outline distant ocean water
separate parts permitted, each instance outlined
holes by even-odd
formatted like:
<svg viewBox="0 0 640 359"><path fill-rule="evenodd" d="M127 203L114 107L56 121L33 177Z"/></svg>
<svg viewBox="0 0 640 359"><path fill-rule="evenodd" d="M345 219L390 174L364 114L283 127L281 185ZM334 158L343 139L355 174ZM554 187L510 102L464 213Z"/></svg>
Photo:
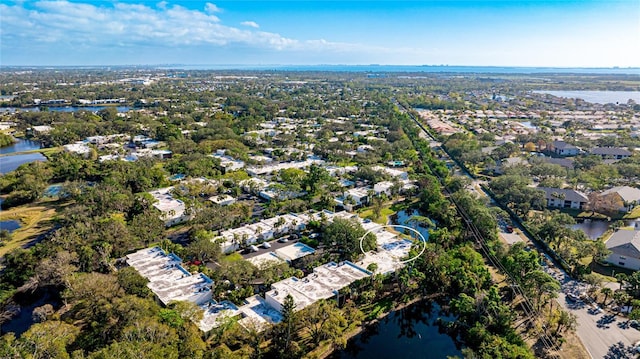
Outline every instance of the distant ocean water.
<svg viewBox="0 0 640 359"><path fill-rule="evenodd" d="M515 67L481 66L413 66L391 65L274 65L165 65L155 67L161 69L192 70L249 70L272 71L279 71L354 72L379 73L469 73L496 74L521 74L565 73L588 74L609 74L632 75L640 75L640 68L567 68L545 67Z"/></svg>
<svg viewBox="0 0 640 359"><path fill-rule="evenodd" d="M612 103L620 103L624 104L631 100L635 101L636 103L640 103L640 91L568 91L532 91L535 93L549 94L557 97L572 98L579 98L587 102L603 104Z"/></svg>

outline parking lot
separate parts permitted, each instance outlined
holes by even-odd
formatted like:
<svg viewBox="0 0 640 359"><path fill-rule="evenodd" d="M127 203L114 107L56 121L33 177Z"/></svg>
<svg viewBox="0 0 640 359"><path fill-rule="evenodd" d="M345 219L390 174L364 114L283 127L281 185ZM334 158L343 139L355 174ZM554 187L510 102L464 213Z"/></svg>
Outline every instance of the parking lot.
<svg viewBox="0 0 640 359"><path fill-rule="evenodd" d="M277 240L273 240L268 242L271 247L267 249L260 244L254 244L258 248L258 252L253 252L246 250L246 252L241 252L241 254L244 259L248 259L266 253L274 251L278 249L292 245L299 241L296 239L294 240L289 240L286 242L280 242ZM288 236L282 237L287 238Z"/></svg>

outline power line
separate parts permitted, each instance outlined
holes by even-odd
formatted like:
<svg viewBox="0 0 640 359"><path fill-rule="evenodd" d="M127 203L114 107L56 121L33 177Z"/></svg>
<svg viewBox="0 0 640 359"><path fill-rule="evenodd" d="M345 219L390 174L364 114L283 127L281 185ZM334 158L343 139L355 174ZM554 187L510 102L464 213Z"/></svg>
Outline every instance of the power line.
<svg viewBox="0 0 640 359"><path fill-rule="evenodd" d="M522 297L523 302L520 304L525 314L525 321L534 320L541 316L540 312L538 311L519 285L519 281L515 279L492 252L482 234L473 222L471 218L466 211L455 199L447 188L442 177L435 171L429 171L439 179L446 196L455 207L458 213L463 219L465 224L484 254L491 264L505 275L510 283L512 290ZM558 344L548 336L544 330L536 330L544 347L549 350L560 350ZM400 103L393 99L394 103L404 111L418 126L431 139L435 141L435 137L417 120L413 114L408 111ZM450 155L443 149L444 154L450 159L452 159Z"/></svg>

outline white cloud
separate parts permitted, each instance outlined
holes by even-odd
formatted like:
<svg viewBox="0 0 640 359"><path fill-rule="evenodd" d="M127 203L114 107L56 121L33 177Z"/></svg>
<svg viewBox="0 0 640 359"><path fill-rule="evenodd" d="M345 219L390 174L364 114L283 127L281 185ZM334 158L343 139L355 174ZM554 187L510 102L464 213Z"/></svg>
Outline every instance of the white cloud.
<svg viewBox="0 0 640 359"><path fill-rule="evenodd" d="M214 4L210 3L206 3L205 6L205 11L210 14L216 13L218 12L222 12L222 9L221 9L217 6Z"/></svg>
<svg viewBox="0 0 640 359"><path fill-rule="evenodd" d="M141 4L117 3L110 5L97 5L60 0L56 1L40 1L33 3L30 9L19 4L12 6L0 4L3 21L1 32L3 42L9 38L22 39L22 43L39 42L59 42L91 46L120 44L130 46L139 44L152 45L223 45L235 43L254 46L262 46L279 49L294 45L299 42L274 33L237 28L221 24L220 19L211 12L219 12L219 8L210 3L206 3L206 11L191 10L181 6L160 3L154 8Z"/></svg>
<svg viewBox="0 0 640 359"><path fill-rule="evenodd" d="M168 52L180 52L196 48L213 54L216 48L242 48L245 53L254 53L258 56L265 51L298 53L310 56L322 53L324 57L330 53L351 54L359 56L381 50L380 48L355 44L333 42L322 39L316 40L288 38L277 33L258 30L259 24L253 21L245 21L242 28L224 25L215 13L220 13L220 8L208 2L202 10L190 9L163 1L150 6L144 4L96 2L79 3L65 0L42 0L27 4L17 3L9 5L0 3L2 22L0 29L0 50L14 58L25 58L37 48L45 58L50 52L66 50L70 58L78 58L101 51L116 54L121 50L144 49L148 51L155 49ZM30 44L28 50L24 44ZM256 56L256 61L262 60Z"/></svg>
<svg viewBox="0 0 640 359"><path fill-rule="evenodd" d="M242 25L254 28L259 28L260 26L256 22L252 21L243 21L245 22L241 22L241 26Z"/></svg>

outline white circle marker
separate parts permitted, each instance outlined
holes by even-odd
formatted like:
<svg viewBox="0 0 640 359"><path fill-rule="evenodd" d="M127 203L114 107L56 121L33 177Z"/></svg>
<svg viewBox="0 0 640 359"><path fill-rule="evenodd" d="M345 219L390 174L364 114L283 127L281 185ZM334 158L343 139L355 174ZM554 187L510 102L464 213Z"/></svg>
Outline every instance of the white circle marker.
<svg viewBox="0 0 640 359"><path fill-rule="evenodd" d="M415 260L419 257L425 252L427 240L420 232L413 228L407 226L401 225L392 225L386 224L388 225L380 225L368 231L360 238L359 242L359 246L363 254L368 254L364 250L363 245L363 241L368 234L378 230L390 227L407 229L417 234L419 238L423 243L422 250L415 256L411 258L398 262L404 264L405 264Z"/></svg>

